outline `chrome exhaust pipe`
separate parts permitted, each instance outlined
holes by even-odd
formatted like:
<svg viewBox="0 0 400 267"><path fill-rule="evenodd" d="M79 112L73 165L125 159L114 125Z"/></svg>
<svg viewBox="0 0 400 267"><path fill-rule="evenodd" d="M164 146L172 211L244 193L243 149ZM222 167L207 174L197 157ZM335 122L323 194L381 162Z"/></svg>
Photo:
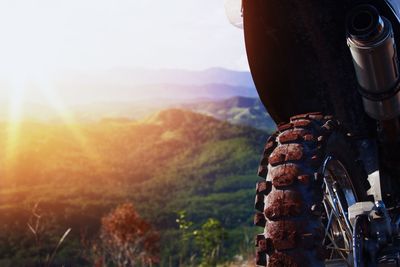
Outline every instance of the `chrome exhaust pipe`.
<svg viewBox="0 0 400 267"><path fill-rule="evenodd" d="M364 109L369 116L377 120L389 120L400 116L400 99L399 66L393 32L392 26L389 20L379 15L378 11L372 5L360 5L350 12L347 19L347 43L350 49L361 94L363 99Z"/></svg>

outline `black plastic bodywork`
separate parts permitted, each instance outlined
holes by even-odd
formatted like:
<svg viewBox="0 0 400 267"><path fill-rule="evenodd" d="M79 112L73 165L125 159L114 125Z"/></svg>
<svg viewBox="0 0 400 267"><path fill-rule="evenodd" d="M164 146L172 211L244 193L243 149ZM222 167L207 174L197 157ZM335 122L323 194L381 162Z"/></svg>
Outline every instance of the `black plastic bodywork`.
<svg viewBox="0 0 400 267"><path fill-rule="evenodd" d="M365 115L358 90L356 78L350 53L346 43L346 32L345 25L347 12L360 1L328 0L243 0L244 28L247 53L252 74L259 96L276 123L288 121L289 117L294 115L308 112L319 111L333 115L344 123L345 127L355 135L366 136L374 136L376 131L376 123ZM388 17L392 21L396 19L384 0L377 1L362 1L362 3L373 3L384 16ZM400 35L399 27L395 24L394 29L396 38Z"/></svg>

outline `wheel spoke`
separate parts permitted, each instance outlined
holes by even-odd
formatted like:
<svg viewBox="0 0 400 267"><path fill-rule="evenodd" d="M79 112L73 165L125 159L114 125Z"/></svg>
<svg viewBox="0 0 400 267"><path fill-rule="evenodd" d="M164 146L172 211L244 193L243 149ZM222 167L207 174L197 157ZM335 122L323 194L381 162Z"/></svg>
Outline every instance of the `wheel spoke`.
<svg viewBox="0 0 400 267"><path fill-rule="evenodd" d="M326 238L329 232L331 223L332 223L333 213L331 210L329 217L327 225L325 229L325 233L323 241L324 244L326 239ZM325 203L324 204L325 206Z"/></svg>
<svg viewBox="0 0 400 267"><path fill-rule="evenodd" d="M334 249L337 253L338 254L347 262L347 258L342 254L342 250L338 247L334 239L334 237L333 239L329 233L328 238L330 239L331 243L334 247Z"/></svg>
<svg viewBox="0 0 400 267"><path fill-rule="evenodd" d="M338 206L341 211L342 217L344 218L346 225L348 229L352 229L350 222L347 216L347 212L345 211L341 202L342 201L337 201ZM336 199L338 200L340 199L338 193L338 192L334 187L333 190L335 194Z"/></svg>
<svg viewBox="0 0 400 267"><path fill-rule="evenodd" d="M349 256L352 252L352 228L348 218L347 217L347 208L354 203L356 198L351 181L343 165L338 161L329 156L324 164L323 172L324 178L323 188L324 194L323 202L326 218L324 221L325 227L323 242L326 248L330 250L330 259L344 259L349 267L350 265L349 260Z"/></svg>

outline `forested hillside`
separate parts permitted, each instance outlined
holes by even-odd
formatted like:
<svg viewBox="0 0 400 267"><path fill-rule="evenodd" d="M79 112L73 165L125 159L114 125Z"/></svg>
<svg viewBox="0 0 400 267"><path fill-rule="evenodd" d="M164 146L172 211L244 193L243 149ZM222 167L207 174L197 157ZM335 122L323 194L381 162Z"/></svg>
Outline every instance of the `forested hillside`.
<svg viewBox="0 0 400 267"><path fill-rule="evenodd" d="M225 261L236 255L245 253L252 244L252 211L254 188L257 179L256 172L259 159L267 133L250 127L237 126L203 115L177 109L169 109L155 114L141 121L119 120L104 120L96 123L76 124L24 122L20 125L2 124L0 128L0 145L5 153L0 153L0 170L2 174L0 194L0 260L0 266L29 266L51 249L67 228L72 229L56 256L55 264L69 266L92 266L88 248L93 246L98 238L101 219L119 204L129 202L133 203L139 214L149 222L161 234L161 266L176 266L181 262L196 261L200 256L200 251L194 243L190 243L190 250L184 249L176 220L179 212L185 211L187 220L194 223L193 227L202 225L210 218L217 219L228 233L222 247ZM37 241L26 223L35 221L32 211L36 205L35 213L40 215L41 237L41 250L37 249Z"/></svg>
<svg viewBox="0 0 400 267"><path fill-rule="evenodd" d="M199 101L192 103L181 104L180 107L204 114L212 116L221 120L227 121L233 124L240 125L245 125L271 132L276 128L275 123L269 115L259 98L252 98L240 96L237 96L222 100L217 100Z"/></svg>

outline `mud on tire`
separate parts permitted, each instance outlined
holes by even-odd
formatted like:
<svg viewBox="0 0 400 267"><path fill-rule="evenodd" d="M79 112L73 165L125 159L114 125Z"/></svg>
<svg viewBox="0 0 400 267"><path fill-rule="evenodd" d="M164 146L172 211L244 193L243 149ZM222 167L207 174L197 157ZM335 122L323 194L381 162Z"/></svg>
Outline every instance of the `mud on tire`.
<svg viewBox="0 0 400 267"><path fill-rule="evenodd" d="M324 266L325 252L322 242L324 235L324 228L321 221L323 192L322 188L323 178L321 170L324 161L329 155L338 159L344 164L353 184L355 193L358 201L365 200L367 196L366 192L369 187L366 174L357 158L356 150L339 123L330 116L324 116L320 113L309 113L292 117L289 123L278 125L278 131L269 138L265 146L258 173L259 177L266 178L257 183L255 206L257 212L254 219L255 224L265 228L264 233L256 236L256 245L257 249L256 262L258 266L291 266Z"/></svg>

